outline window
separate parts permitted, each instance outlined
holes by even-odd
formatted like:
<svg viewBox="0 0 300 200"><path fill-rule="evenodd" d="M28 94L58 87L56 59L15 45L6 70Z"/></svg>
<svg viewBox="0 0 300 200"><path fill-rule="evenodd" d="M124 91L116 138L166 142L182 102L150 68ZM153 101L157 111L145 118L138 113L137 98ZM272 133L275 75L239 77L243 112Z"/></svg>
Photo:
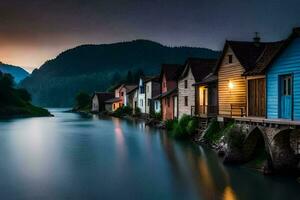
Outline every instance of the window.
<svg viewBox="0 0 300 200"><path fill-rule="evenodd" d="M232 55L228 55L228 62L230 65L233 61L233 56Z"/></svg>
<svg viewBox="0 0 300 200"><path fill-rule="evenodd" d="M121 92L121 96L124 96L124 92Z"/></svg>
<svg viewBox="0 0 300 200"><path fill-rule="evenodd" d="M149 92L149 86L147 84L146 91L148 94Z"/></svg>
<svg viewBox="0 0 300 200"><path fill-rule="evenodd" d="M188 88L188 80L185 80L184 83L184 87L187 88Z"/></svg>
<svg viewBox="0 0 300 200"><path fill-rule="evenodd" d="M170 107L170 98L168 96L167 101L168 107Z"/></svg>
<svg viewBox="0 0 300 200"><path fill-rule="evenodd" d="M188 96L185 96L184 99L184 105L187 106L188 106Z"/></svg>
<svg viewBox="0 0 300 200"><path fill-rule="evenodd" d="M148 108L150 106L151 100L152 99L148 99L147 104Z"/></svg>
<svg viewBox="0 0 300 200"><path fill-rule="evenodd" d="M113 109L115 109L115 104L113 104Z"/></svg>
<svg viewBox="0 0 300 200"><path fill-rule="evenodd" d="M283 79L283 86L282 90L284 91L282 91L284 96L288 96L292 95L292 77L290 76L284 76Z"/></svg>
<svg viewBox="0 0 300 200"><path fill-rule="evenodd" d="M143 106L143 100L141 98L140 102L140 106Z"/></svg>
<svg viewBox="0 0 300 200"><path fill-rule="evenodd" d="M155 108L158 109L158 101L155 101Z"/></svg>

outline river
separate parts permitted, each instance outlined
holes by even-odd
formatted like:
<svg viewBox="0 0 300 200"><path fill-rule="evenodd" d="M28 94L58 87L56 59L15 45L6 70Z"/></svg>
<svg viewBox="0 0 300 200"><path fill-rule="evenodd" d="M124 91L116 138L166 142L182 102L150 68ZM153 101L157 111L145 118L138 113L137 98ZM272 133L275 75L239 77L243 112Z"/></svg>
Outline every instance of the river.
<svg viewBox="0 0 300 200"><path fill-rule="evenodd" d="M191 199L212 200L216 199L233 200L239 199L244 200L254 200L267 199L274 200L300 200L300 185L295 178L278 176L269 177L242 166L224 166L214 152L197 145L175 141L169 138L161 131L145 127L144 122L135 122L113 118L100 118L96 116L91 117L77 114L64 112L60 109L52 109L51 112L56 116L49 118L33 118L0 120L0 199L47 199L51 200L68 199L137 199L141 200L146 199L171 199L186 200Z"/></svg>

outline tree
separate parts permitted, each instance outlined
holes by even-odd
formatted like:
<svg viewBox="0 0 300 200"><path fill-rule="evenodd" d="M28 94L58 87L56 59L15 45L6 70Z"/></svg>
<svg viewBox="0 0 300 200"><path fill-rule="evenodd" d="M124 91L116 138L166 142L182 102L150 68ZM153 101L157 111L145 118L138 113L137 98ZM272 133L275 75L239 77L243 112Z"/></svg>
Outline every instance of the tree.
<svg viewBox="0 0 300 200"><path fill-rule="evenodd" d="M126 81L127 83L132 84L134 82L133 77L131 70L129 70L127 74Z"/></svg>
<svg viewBox="0 0 300 200"><path fill-rule="evenodd" d="M84 108L88 106L89 106L91 98L88 94L84 92L81 92L77 94L76 99L76 107L79 109Z"/></svg>
<svg viewBox="0 0 300 200"><path fill-rule="evenodd" d="M27 102L30 102L32 100L31 95L26 89L17 89L16 91L19 97L23 100Z"/></svg>
<svg viewBox="0 0 300 200"><path fill-rule="evenodd" d="M12 89L14 85L14 79L12 75L8 74L2 74L1 78L0 79L0 91L6 92Z"/></svg>

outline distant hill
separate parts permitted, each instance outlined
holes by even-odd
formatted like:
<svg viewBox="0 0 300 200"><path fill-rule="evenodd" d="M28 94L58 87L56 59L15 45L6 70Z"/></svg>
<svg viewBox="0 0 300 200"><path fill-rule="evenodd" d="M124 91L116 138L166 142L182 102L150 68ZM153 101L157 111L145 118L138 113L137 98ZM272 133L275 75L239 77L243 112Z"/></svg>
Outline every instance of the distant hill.
<svg viewBox="0 0 300 200"><path fill-rule="evenodd" d="M159 73L161 64L164 63L176 63L181 64L189 57L216 58L219 54L219 52L203 48L177 47L170 47L164 46L158 43L146 40L136 40L129 42L123 42L111 44L93 45L84 45L65 51L52 60L47 61L38 69L33 71L32 75L21 82L21 87L25 87L32 94L34 103L44 106L53 107L72 106L74 101L74 96L80 91L85 91L91 93L94 91L104 91L113 84L116 83L126 76L129 70L132 72L142 70L147 74L154 74Z"/></svg>
<svg viewBox="0 0 300 200"><path fill-rule="evenodd" d="M21 67L5 64L1 62L0 63L0 71L4 73L8 73L11 74L14 78L15 82L18 83L22 80L26 78L28 75L29 77L29 73L22 68Z"/></svg>

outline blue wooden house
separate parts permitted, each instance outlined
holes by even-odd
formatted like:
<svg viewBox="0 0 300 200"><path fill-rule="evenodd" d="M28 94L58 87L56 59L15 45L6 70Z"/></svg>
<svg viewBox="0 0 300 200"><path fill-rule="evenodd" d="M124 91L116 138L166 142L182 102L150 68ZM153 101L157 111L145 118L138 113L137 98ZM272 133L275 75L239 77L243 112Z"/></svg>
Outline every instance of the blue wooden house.
<svg viewBox="0 0 300 200"><path fill-rule="evenodd" d="M300 121L300 28L295 28L289 38L283 42L280 48L276 53L270 60L265 71L266 73L266 80L267 102L267 119L282 119Z"/></svg>

